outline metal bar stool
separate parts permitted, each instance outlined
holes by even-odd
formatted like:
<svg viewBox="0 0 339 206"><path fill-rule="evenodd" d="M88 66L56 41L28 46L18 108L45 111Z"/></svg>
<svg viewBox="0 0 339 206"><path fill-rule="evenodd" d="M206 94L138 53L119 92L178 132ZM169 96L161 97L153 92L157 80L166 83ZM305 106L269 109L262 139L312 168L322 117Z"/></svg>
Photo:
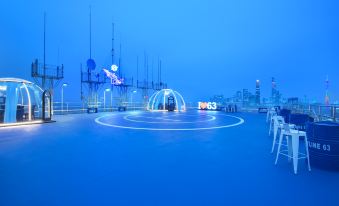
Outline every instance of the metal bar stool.
<svg viewBox="0 0 339 206"><path fill-rule="evenodd" d="M270 114L270 119L269 117L270 121L269 134L270 135L271 135L272 129L274 125L274 117L278 115L277 114L275 111Z"/></svg>
<svg viewBox="0 0 339 206"><path fill-rule="evenodd" d="M299 159L307 159L308 166L308 170L311 171L310 163L309 158L309 154L307 142L307 137L306 132L295 130L290 128L290 125L285 123L282 128L281 131L279 140L278 149L276 157L275 164L277 164L279 156L279 155L283 155L288 157L289 160L293 159L293 163L294 173L297 174L298 162ZM305 141L305 146L306 154L299 153L299 141L301 137L304 137ZM287 153L286 155L286 150L281 150L282 141L284 136L286 137L288 145ZM288 140L289 137L291 137L291 141Z"/></svg>
<svg viewBox="0 0 339 206"><path fill-rule="evenodd" d="M275 145L278 144L277 141L277 134L279 130L281 133L281 129L282 130L285 123L284 117L280 116L274 116L273 119L273 134L274 134L272 146L271 153L273 153L275 148ZM293 124L288 124L288 125L290 129L295 129L296 126Z"/></svg>

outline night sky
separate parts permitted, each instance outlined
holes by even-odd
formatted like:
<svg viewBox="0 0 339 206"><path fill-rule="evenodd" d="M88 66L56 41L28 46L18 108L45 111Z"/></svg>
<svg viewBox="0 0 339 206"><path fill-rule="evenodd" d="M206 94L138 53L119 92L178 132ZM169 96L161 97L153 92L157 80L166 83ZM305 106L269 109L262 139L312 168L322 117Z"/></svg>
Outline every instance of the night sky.
<svg viewBox="0 0 339 206"><path fill-rule="evenodd" d="M295 96L303 97L307 95L309 99L323 101L325 93L325 79L328 74L330 82L330 97L332 102L339 99L339 2L335 0L316 1L312 0L239 0L235 1L219 0L148 0L138 1L120 0L102 1L72 0L52 0L48 1L30 0L3 0L1 4L0 21L0 77L16 77L30 80L30 65L35 58L43 60L43 14L47 13L47 63L56 65L63 63L65 67L65 81L69 84L64 97L69 101L80 101L80 63L85 64L89 56L89 5L92 5L92 56L97 63L99 69L111 63L111 25L114 20L116 35L115 48L118 59L120 42L122 46L122 71L125 76L133 76L136 80L136 60L139 55L141 69L144 52L148 54L151 80L152 59L154 59L154 80L158 56L163 60L163 79L174 89L180 92L189 101L208 100L213 94L223 94L230 97L238 90L247 88L254 92L256 78L261 81L263 96L269 97L271 76L276 78L278 88L285 98ZM56 92L57 101L60 95ZM143 79L140 74L139 79Z"/></svg>

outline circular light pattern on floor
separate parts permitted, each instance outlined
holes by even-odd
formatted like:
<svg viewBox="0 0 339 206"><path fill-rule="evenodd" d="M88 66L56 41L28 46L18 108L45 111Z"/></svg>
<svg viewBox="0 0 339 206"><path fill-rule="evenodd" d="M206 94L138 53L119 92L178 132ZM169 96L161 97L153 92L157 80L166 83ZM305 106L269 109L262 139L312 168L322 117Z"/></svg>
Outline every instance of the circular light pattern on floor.
<svg viewBox="0 0 339 206"><path fill-rule="evenodd" d="M101 125L106 126L125 129L139 130L160 131L184 131L205 130L209 130L226 128L238 126L246 122L240 117L231 115L219 114L210 114L206 115L196 114L187 114L183 113L170 115L166 115L159 113L158 114L146 112L139 112L135 114L128 113L130 114L123 113L117 114L110 114L101 116L96 118L95 122ZM184 120L188 118L191 119L196 119L196 121L190 121ZM219 123L216 121L217 117L218 116ZM231 120L231 123L224 123ZM206 127L202 124L206 123Z"/></svg>
<svg viewBox="0 0 339 206"><path fill-rule="evenodd" d="M217 118L215 116L209 115L205 115L210 118L206 120L190 121L183 121L179 119L173 119L161 117L149 117L145 115L127 115L123 117L125 120L133 122L149 123L160 124L182 124L193 123L204 122L213 121ZM139 120L137 120L130 117L134 117L148 119L153 119L153 121ZM183 115L181 115L173 115L170 117L179 117ZM197 116L195 115L191 115L185 114L185 116ZM160 120L167 120L165 121L158 121Z"/></svg>

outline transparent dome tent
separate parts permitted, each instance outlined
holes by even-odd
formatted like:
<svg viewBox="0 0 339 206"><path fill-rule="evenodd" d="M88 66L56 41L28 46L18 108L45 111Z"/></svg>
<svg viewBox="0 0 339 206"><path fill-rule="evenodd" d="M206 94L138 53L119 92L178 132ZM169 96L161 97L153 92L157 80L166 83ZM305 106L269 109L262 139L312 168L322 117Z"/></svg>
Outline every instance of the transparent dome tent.
<svg viewBox="0 0 339 206"><path fill-rule="evenodd" d="M31 82L21 79L13 78L0 78L0 124L8 124L23 123L36 122L44 120L51 120L51 97L49 92L44 92L40 87L36 85Z"/></svg>
<svg viewBox="0 0 339 206"><path fill-rule="evenodd" d="M185 111L186 109L186 105L184 100L181 94L171 89L162 89L162 90L155 92L150 98L147 106L147 110L152 111Z"/></svg>

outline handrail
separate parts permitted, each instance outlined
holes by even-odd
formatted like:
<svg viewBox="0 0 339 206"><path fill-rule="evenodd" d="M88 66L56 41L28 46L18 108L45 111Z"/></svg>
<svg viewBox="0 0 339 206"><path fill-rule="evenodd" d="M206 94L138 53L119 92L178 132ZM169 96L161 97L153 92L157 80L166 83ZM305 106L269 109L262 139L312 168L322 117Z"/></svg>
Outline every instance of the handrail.
<svg viewBox="0 0 339 206"><path fill-rule="evenodd" d="M303 104L298 104L296 105L284 105L283 108L285 108L289 109L294 113L302 113L307 114L314 118L316 122L317 121L321 121L328 120L336 122L339 120L339 117L336 115L339 114L336 110L339 110L339 105L330 105L310 104L307 105Z"/></svg>

